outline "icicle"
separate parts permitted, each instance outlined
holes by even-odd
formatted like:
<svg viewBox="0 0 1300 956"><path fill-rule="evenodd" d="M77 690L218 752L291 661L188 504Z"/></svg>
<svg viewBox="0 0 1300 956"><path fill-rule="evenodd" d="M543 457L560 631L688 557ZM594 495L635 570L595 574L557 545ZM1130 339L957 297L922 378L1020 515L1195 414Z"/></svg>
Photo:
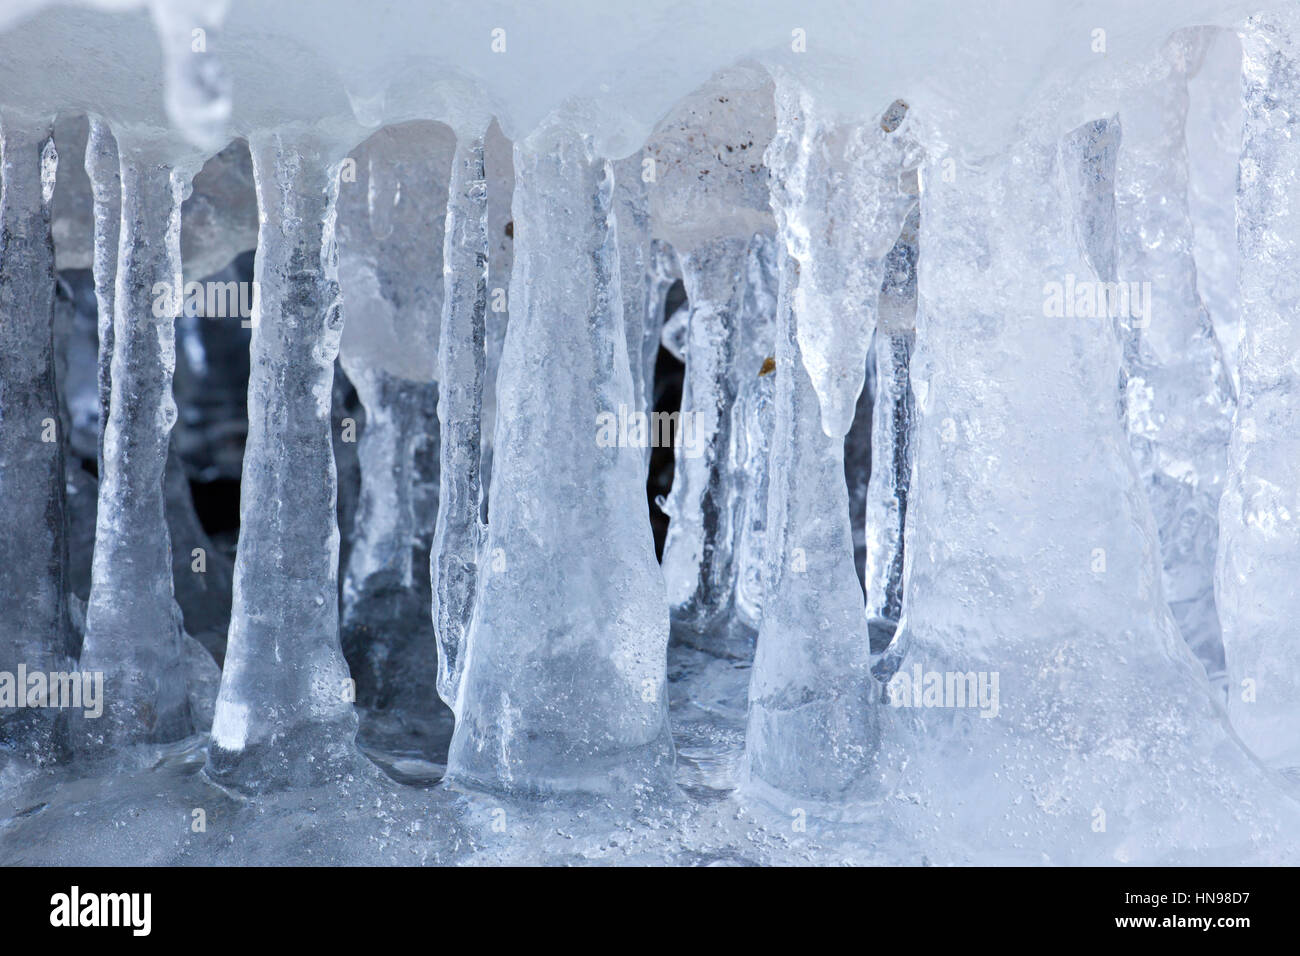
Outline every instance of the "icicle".
<svg viewBox="0 0 1300 956"><path fill-rule="evenodd" d="M1056 143L1021 142L999 160L947 170L940 154L924 169L921 218L924 234L912 379L918 414L915 479L908 510L904 613L898 640L908 654L887 688L891 719L882 750L882 777L908 799L893 806L902 826L934 826L933 841L956 860L977 852L1050 863L1212 859L1220 849L1253 842L1296 817L1294 807L1237 745L1164 605L1154 523L1130 454L1120 408L1121 340L1110 317L1058 314L1064 284L1098 281L1076 232ZM1197 819L1197 846L1188 847L1186 825Z"/></svg>
<svg viewBox="0 0 1300 956"><path fill-rule="evenodd" d="M1224 666L1222 641L1214 594L1214 574L1218 537L1218 511L1227 465L1227 448L1235 401L1211 320L1198 292L1193 229L1188 204L1188 169L1184 130L1188 108L1187 73L1198 65L1207 36L1177 33L1165 49L1162 72L1124 101L1123 132L1115 170L1115 197L1118 232L1118 296L1108 304L1126 331L1125 377L1130 443L1138 469L1144 479L1160 535L1165 597L1182 634L1213 679L1222 679Z"/></svg>
<svg viewBox="0 0 1300 956"><path fill-rule="evenodd" d="M123 142L120 148L121 214L114 295L110 409L104 433L104 470L100 477L92 579L80 665L84 671L104 672L106 701L103 718L79 722L78 747L93 750L145 741L163 742L180 739L193 732L185 674L180 612L174 598L170 536L166 520L163 477L176 410L171 388L175 362L175 319L181 307L183 286L180 250L181 202L191 174ZM100 265L109 264L109 256L99 255Z"/></svg>
<svg viewBox="0 0 1300 956"><path fill-rule="evenodd" d="M166 73L165 103L169 119L193 145L205 150L217 150L225 144L227 123L232 111L231 82L217 54L210 49L227 11L229 0L150 0L149 8L160 40Z"/></svg>
<svg viewBox="0 0 1300 956"><path fill-rule="evenodd" d="M433 613L438 644L438 694L454 710L465 661L466 641L475 604L482 540L480 471L482 395L485 370L484 338L488 296L488 201L483 138L463 129L458 136L450 186L444 244L445 290L439 351L440 394L438 412L441 434L441 494L434 539L432 567Z"/></svg>
<svg viewBox="0 0 1300 956"><path fill-rule="evenodd" d="M485 138L485 168L488 187L488 228L489 246L488 275L488 306L485 318L485 361L482 394L482 424L480 438L482 448L481 483L483 506L483 521L487 520L491 482L495 425L497 414L497 381L510 313L509 292L514 255L513 223L511 206L514 188L513 147L495 120L489 125Z"/></svg>
<svg viewBox="0 0 1300 956"><path fill-rule="evenodd" d="M453 139L447 126L413 122L380 130L353 152L352 158L364 172L358 182L343 181L338 202L339 279L347 317L340 343L340 363L364 407L364 426L357 437L357 418L340 420L339 449L356 450L361 481L351 530L353 534L344 573L341 643L357 684L358 704L388 708L404 704L412 715L433 716L437 709L434 624L429 613L431 597L427 569L438 500L437 357L443 290L441 252Z"/></svg>
<svg viewBox="0 0 1300 956"><path fill-rule="evenodd" d="M564 128L549 125L516 147L514 213L516 253L511 293L513 308L501 367L491 519L456 711L458 718L448 760L448 778L466 784L531 791L580 790L628 794L647 784L668 786L673 772L672 745L667 723L666 674L667 613L645 508L628 507L643 496L641 449L611 440L609 420L633 400L623 327L616 240L611 226L612 174L608 163L592 157L588 141Z"/></svg>
<svg viewBox="0 0 1300 956"><path fill-rule="evenodd" d="M674 623L686 641L704 647L726 642L734 591L734 514L736 483L728 463L741 343L741 312L749 244L747 236L710 240L681 254L680 259L689 306L685 374L671 494L665 510L671 518L663 550L663 572Z"/></svg>
<svg viewBox="0 0 1300 956"><path fill-rule="evenodd" d="M763 592L764 530L766 525L772 409L777 300L779 291L779 241L774 233L756 233L749 249L742 319L742 346L737 361L738 397L734 406L731 432L730 469L737 481L735 525L735 611L747 629L756 632L760 622Z"/></svg>
<svg viewBox="0 0 1300 956"><path fill-rule="evenodd" d="M873 657L877 659L879 676L887 678L898 661L896 653L883 660L893 640L902 611L905 525L912 470L912 434L915 412L910 380L910 362L915 336L919 211L914 207L888 257L879 299L878 324L873 352L875 389L871 418L871 467L865 504L865 566L866 610Z"/></svg>
<svg viewBox="0 0 1300 956"><path fill-rule="evenodd" d="M653 355L648 356L650 341L657 346L660 329L652 313L656 279L652 278L653 259L648 188L642 152L638 152L613 164L615 182L614 203L618 242L626 336L633 387L634 403L628 411L653 411ZM648 469L651 448L648 441L642 453Z"/></svg>
<svg viewBox="0 0 1300 956"><path fill-rule="evenodd" d="M774 420L769 465L762 616L750 685L745 760L747 786L801 799L833 803L867 797L873 785L869 770L879 734L876 684L872 676L862 593L854 564L842 435L830 436L823 427L818 395L802 360L796 303L808 299L797 291L803 271L793 253L800 247L798 208L801 170L807 143L788 114L782 118L765 160L772 173L772 203L780 234L780 286L775 341Z"/></svg>
<svg viewBox="0 0 1300 956"><path fill-rule="evenodd" d="M91 117L89 136L85 154L85 169L91 183L94 207L94 260L95 292L98 308L98 371L97 376L99 409L97 475L104 475L103 441L109 417L110 405L114 317L114 292L119 231L121 223L120 203L121 189L120 165L116 141L105 120Z"/></svg>
<svg viewBox="0 0 1300 956"><path fill-rule="evenodd" d="M1284 769L1300 766L1300 588L1296 587L1300 571L1300 315L1297 311L1297 269L1300 265L1300 232L1294 220L1295 189L1300 176L1300 144L1288 119L1300 99L1300 12L1288 11L1252 18L1242 32L1245 121L1237 209L1241 270L1242 344L1238 362L1241 385L1238 410L1231 441L1229 475L1221 506L1217 582L1228 671L1229 712L1238 734L1263 759Z"/></svg>
<svg viewBox="0 0 1300 956"><path fill-rule="evenodd" d="M29 673L67 671L72 635L68 612L64 461L52 339L54 292L54 260L50 208L57 162L50 117L27 117L7 110L0 115L0 311L0 493L8 503L0 517L0 591L7 607L0 615L0 671L9 676L9 693L21 668ZM39 707L17 707L18 699L0 695L0 743L22 756L43 763L58 756L57 711Z"/></svg>
<svg viewBox="0 0 1300 956"><path fill-rule="evenodd" d="M339 164L328 159L322 146L303 137L288 141L282 133L258 134L250 140L262 222L258 244L249 390L249 429L241 491L241 523L235 573L232 619L206 770L213 779L248 790L302 786L321 781L352 763L357 719L350 701L351 683L338 638L338 533L335 510L336 489L330 412L333 371L342 325L334 231Z"/></svg>
<svg viewBox="0 0 1300 956"><path fill-rule="evenodd" d="M801 130L800 148L788 175L791 254L800 262L800 280L793 307L798 316L801 354L818 395L827 434L842 439L847 433L864 379L867 356L876 322L875 309L887 257L915 200L900 189L900 176L917 162L915 143L903 125L908 107L900 100L891 105L876 125L831 125L820 116L812 95L790 79L780 78L777 85L778 124Z"/></svg>

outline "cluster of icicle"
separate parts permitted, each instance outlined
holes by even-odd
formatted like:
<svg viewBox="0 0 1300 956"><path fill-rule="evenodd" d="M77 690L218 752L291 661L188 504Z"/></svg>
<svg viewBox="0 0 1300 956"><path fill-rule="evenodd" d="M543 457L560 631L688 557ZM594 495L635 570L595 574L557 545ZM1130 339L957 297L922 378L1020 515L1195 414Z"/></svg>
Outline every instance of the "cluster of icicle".
<svg viewBox="0 0 1300 956"><path fill-rule="evenodd" d="M1300 762L1300 314L1296 308L1300 229L1289 208L1300 170L1300 15L1252 18L1241 32L1244 117L1237 205L1240 281L1237 313L1213 320L1198 284L1187 139L1189 83L1237 37L1209 28L1176 34L1121 111L1058 138L1032 133L978 165L952 162L924 117L895 101L871 124L837 125L796 78L748 67L727 71L665 119L642 151L611 163L575 123L558 118L512 146L513 194L489 173L488 123L387 129L367 153L369 253L393 288L349 287L340 181L348 150L298 129L249 137L259 213L246 451L230 626L205 773L249 793L316 785L354 765L356 721L341 647L332 382L345 324L360 315L353 375L368 411L364 498L348 576L383 567L412 588L411 541L427 542L439 694L456 715L446 779L464 787L534 793L671 788L674 762L666 665L669 636L726 656L755 640L742 785L779 803L839 807L897 799L922 813L931 838L1032 847L1045 832L1080 857L1157 858L1181 846L1243 847L1296 831L1297 810L1256 756L1284 768ZM163 163L147 143L94 118L84 163L93 185L101 424L98 524L78 668L108 675L105 717L62 724L40 712L3 714L5 746L36 757L179 739L193 733L164 502L175 358L174 314L155 314L155 283L181 288L180 208L197 166ZM75 641L67 594L63 451L40 434L59 413L51 325L54 282L50 203L58 165L50 118L4 111L0 215L0 551L0 670L66 670ZM644 494L649 454L634 443L597 443L601 414L651 410L665 296L680 276L690 312L663 336L686 360L683 410L696 414L702 453L677 456L662 569L656 561ZM1064 280L1150 283L1152 321L1047 317L1043 290ZM998 712L890 705L882 683L915 672L1000 674ZM506 326L494 310L492 205L509 201L513 229ZM436 394L439 488L432 514L404 444L428 423ZM1206 674L1226 678L1233 732ZM385 343L365 322L406 332ZM377 365L420 365L404 378Z"/></svg>

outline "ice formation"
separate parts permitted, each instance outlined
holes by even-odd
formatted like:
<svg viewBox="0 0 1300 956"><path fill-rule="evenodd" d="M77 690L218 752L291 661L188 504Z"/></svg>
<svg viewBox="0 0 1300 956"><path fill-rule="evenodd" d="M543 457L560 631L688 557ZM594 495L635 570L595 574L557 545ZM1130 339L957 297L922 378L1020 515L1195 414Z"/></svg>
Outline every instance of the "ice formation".
<svg viewBox="0 0 1300 956"><path fill-rule="evenodd" d="M1300 175L1300 13L1279 0L843 4L717 3L388 3L364 14L336 0L21 0L0 10L0 557L0 862L844 862L1250 863L1300 860L1299 359L1291 194ZM220 839L157 822L219 806ZM119 804L145 808L111 833L86 827Z"/></svg>

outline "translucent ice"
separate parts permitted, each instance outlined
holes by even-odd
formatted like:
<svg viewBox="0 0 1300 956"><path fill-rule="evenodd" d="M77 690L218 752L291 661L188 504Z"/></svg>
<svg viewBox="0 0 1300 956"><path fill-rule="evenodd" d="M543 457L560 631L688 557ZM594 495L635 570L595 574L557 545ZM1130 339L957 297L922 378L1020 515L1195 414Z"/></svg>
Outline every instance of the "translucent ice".
<svg viewBox="0 0 1300 956"><path fill-rule="evenodd" d="M292 140L271 133L250 140L262 219L258 245L249 403L249 431L241 493L241 519L231 625L206 770L212 778L249 790L306 785L338 772L351 761L357 719L352 707L351 681L338 642L338 536L330 410L333 369L342 325L335 242L335 211L341 156L332 160L326 146L304 137Z"/></svg>
<svg viewBox="0 0 1300 956"><path fill-rule="evenodd" d="M592 154L589 140L558 124L515 146L515 256L511 316L501 368L491 520L456 710L458 718L448 760L448 777L457 783L530 791L574 789L616 792L670 780L673 750L667 724L666 671L667 612L645 509L626 506L642 494L641 449L597 441L599 416L634 400L623 323L616 241L611 218L613 184L610 164Z"/></svg>

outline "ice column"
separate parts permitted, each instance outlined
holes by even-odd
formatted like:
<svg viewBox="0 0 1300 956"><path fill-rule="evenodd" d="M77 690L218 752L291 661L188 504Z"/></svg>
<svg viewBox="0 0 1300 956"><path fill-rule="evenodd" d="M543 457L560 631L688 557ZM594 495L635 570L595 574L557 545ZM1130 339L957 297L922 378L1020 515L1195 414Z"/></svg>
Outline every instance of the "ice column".
<svg viewBox="0 0 1300 956"><path fill-rule="evenodd" d="M1165 50L1158 76L1125 99L1121 117L1123 132L1115 168L1119 293L1107 304L1126 330L1125 367L1130 443L1139 471L1143 476L1160 534L1166 599L1183 636L1213 678L1223 674L1222 642L1214 597L1214 574L1218 537L1218 507L1223 488L1234 397L1211 320L1198 291L1193 229L1188 204L1188 163L1184 128L1188 109L1187 73L1196 67L1207 37L1195 30L1176 34Z"/></svg>
<svg viewBox="0 0 1300 956"><path fill-rule="evenodd" d="M121 217L114 296L110 407L103 438L104 470L100 476L94 555L80 668L105 673L105 711L102 719L79 721L78 747L93 750L137 742L178 740L192 732L185 673L181 618L173 589L171 544L165 509L164 478L171 432L177 413L171 387L175 364L175 320L184 302L180 242L181 203L193 171L172 166L152 144L137 144L120 141ZM96 256L101 266L110 264L102 249Z"/></svg>
<svg viewBox="0 0 1300 956"><path fill-rule="evenodd" d="M0 115L0 305L0 492L7 503L0 518L0 591L9 603L0 617L0 671L10 674L67 670L71 636L67 600L67 553L63 441L59 431L59 401L56 389L52 334L54 291L54 259L50 213L57 161L50 117L35 118L6 111ZM43 761L56 757L54 726L56 711L34 707L16 708L16 699L0 699L0 742L24 756Z"/></svg>
<svg viewBox="0 0 1300 956"><path fill-rule="evenodd" d="M250 138L260 213L249 393L249 429L241 491L241 518L231 624L206 773L219 781L250 790L310 785L336 772L352 760L356 720L350 700L350 680L338 639L338 531L335 512L336 484L331 433L331 388L342 323L334 232L339 163L306 135L290 139L281 133L261 133Z"/></svg>
<svg viewBox="0 0 1300 956"><path fill-rule="evenodd" d="M860 586L854 565L842 439L824 433L817 396L801 360L792 305L799 270L792 256L783 255L777 322L774 414L765 535L766 589L750 688L745 760L748 784L800 799L836 802L866 795L870 789L869 764L878 736L877 688L872 677Z"/></svg>
<svg viewBox="0 0 1300 956"><path fill-rule="evenodd" d="M89 128L89 136L85 154L85 168L91 184L93 200L94 232L93 270L97 305L98 340L97 377L99 412L98 443L98 475L104 475L103 444L110 411L111 374L114 328L114 293L119 233L121 222L120 202L121 192L120 163L116 141L107 123L101 118L91 117Z"/></svg>
<svg viewBox="0 0 1300 956"><path fill-rule="evenodd" d="M610 165L592 154L589 141L562 125L548 125L515 148L515 254L511 318L500 370L491 520L456 708L458 718L448 760L449 779L485 787L538 792L575 789L623 794L643 784L662 785L671 779L673 756L667 722L666 677L667 611L645 508L632 506L644 494L641 450L610 438L609 420L634 400L624 331L616 243L611 217L613 184Z"/></svg>
<svg viewBox="0 0 1300 956"><path fill-rule="evenodd" d="M660 280L654 276L648 185L647 157L639 152L613 164L615 181L615 209L626 332L635 401L630 411L653 411L653 385L661 322L656 322L655 308ZM651 448L647 442L644 455L648 467Z"/></svg>
<svg viewBox="0 0 1300 956"><path fill-rule="evenodd" d="M908 510L904 614L898 639L908 654L887 688L891 719L882 744L882 776L903 799L889 807L908 826L926 826L949 859L995 850L1002 858L1045 862L1213 860L1248 846L1265 851L1273 828L1294 817L1295 808L1238 746L1164 603L1157 532L1128 445L1120 398L1121 339L1109 316L1063 318L1052 313L1070 275L1096 293L1097 277L1078 240L1055 140L1015 144L1004 158L974 165L936 154L922 175L920 298L912 373L918 416L915 478Z"/></svg>
<svg viewBox="0 0 1300 956"><path fill-rule="evenodd" d="M771 444L766 530L766 589L751 686L745 761L749 779L793 797L832 802L865 798L873 787L870 765L878 738L877 686L871 674L867 623L855 563L844 460L844 435L851 421L836 421L837 402L847 395L850 416L863 381L886 260L911 201L898 190L903 151L888 137L900 125L887 114L879 129L831 127L816 122L813 104L798 89L777 85L777 133L765 157L772 174L772 204L784 249L776 337L775 425ZM825 359L846 351L860 363L856 371L835 372ZM804 343L816 349L810 361Z"/></svg>
<svg viewBox="0 0 1300 956"><path fill-rule="evenodd" d="M917 301L916 272L919 247L919 209L912 209L888 258L879 299L878 324L873 355L875 391L871 422L872 460L865 511L865 559L866 609L872 651L886 676L897 663L897 653L889 653L902 611L905 525L913 462L914 398L910 382L910 362L914 345Z"/></svg>
<svg viewBox="0 0 1300 956"><path fill-rule="evenodd" d="M480 486L482 397L485 368L485 324L488 294L488 207L483 138L468 129L460 131L452 168L444 243L445 288L438 359L440 388L438 411L441 439L441 489L431 561L434 618L438 645L438 694L454 709L465 660L466 641L475 602L484 529L480 517L482 491Z"/></svg>
<svg viewBox="0 0 1300 956"><path fill-rule="evenodd" d="M734 511L737 499L735 477L729 465L733 406L736 398L741 336L740 320L749 243L747 236L715 238L679 254L689 306L685 370L673 484L666 510L671 518L664 545L663 570L675 624L689 641L706 647L724 644L733 601Z"/></svg>
<svg viewBox="0 0 1300 956"><path fill-rule="evenodd" d="M1296 111L1300 103L1300 14L1293 10L1251 19L1242 33L1246 116L1237 201L1242 329L1239 406L1231 440L1229 476L1220 511L1220 543L1217 588L1229 678L1229 712L1240 737L1265 760L1288 769L1300 765L1300 531L1300 226L1295 217L1296 189L1300 179L1300 155Z"/></svg>

